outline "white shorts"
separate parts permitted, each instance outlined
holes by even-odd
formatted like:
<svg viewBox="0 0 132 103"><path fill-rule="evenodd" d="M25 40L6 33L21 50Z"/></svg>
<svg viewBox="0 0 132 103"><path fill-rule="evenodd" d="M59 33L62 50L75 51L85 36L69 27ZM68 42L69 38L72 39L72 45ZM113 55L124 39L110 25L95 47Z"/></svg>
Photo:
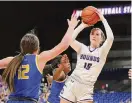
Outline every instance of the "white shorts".
<svg viewBox="0 0 132 103"><path fill-rule="evenodd" d="M60 94L60 98L62 98L72 103L76 102L87 101L93 101L93 86L85 85L87 84L82 84L76 80L71 77L69 77L64 86Z"/></svg>

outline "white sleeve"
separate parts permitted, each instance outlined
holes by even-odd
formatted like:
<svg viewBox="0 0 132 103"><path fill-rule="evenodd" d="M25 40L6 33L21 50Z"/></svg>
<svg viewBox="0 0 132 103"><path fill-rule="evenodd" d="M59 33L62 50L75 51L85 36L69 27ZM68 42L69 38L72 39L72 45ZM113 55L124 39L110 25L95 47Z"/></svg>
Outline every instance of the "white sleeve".
<svg viewBox="0 0 132 103"><path fill-rule="evenodd" d="M102 19L104 20L101 22L103 22L106 33L107 38L103 45L102 45L100 49L101 50L101 54L105 59L113 43L114 38L113 33L106 19Z"/></svg>
<svg viewBox="0 0 132 103"><path fill-rule="evenodd" d="M80 24L74 31L72 35L72 41L70 45L77 53L80 51L81 45L80 46L81 43L79 41L75 40L78 35L85 27L83 24Z"/></svg>
<svg viewBox="0 0 132 103"><path fill-rule="evenodd" d="M78 35L85 27L83 24L80 24L74 31L72 35L72 41L74 41Z"/></svg>

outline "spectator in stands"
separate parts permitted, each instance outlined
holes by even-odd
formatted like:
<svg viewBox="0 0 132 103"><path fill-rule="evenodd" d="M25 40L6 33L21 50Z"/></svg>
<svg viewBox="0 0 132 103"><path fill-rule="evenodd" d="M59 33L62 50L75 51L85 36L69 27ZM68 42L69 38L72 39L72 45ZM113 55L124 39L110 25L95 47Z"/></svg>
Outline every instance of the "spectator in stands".
<svg viewBox="0 0 132 103"><path fill-rule="evenodd" d="M39 103L46 103L46 101L44 97L44 93L42 93L39 98Z"/></svg>

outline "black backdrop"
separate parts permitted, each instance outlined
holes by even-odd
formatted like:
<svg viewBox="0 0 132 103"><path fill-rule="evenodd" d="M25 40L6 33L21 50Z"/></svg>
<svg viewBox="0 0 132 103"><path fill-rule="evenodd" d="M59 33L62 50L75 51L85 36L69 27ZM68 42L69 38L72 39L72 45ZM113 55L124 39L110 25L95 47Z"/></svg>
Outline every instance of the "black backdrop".
<svg viewBox="0 0 132 103"><path fill-rule="evenodd" d="M41 51L44 50L50 49L52 48L60 42L62 38L68 27L66 18L70 18L73 10L83 8L89 5L91 5L97 7L104 7L108 6L119 5L130 4L130 1L115 1L117 2L111 1L63 1L7 1L0 1L0 48L1 46L0 55L0 59L1 59L7 56L13 56L17 54L16 51L19 51L19 43L23 35L27 32L35 27L37 27L38 35L41 45ZM72 50L70 47L68 50L63 53L67 53L70 58L71 58L71 54Z"/></svg>

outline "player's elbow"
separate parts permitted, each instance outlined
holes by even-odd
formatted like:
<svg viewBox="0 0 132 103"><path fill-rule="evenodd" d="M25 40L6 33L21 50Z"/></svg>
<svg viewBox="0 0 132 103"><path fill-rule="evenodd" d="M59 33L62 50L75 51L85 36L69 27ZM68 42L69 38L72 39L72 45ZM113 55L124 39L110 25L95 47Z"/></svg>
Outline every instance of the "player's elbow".
<svg viewBox="0 0 132 103"><path fill-rule="evenodd" d="M57 75L53 75L53 80L57 81L59 78L59 76Z"/></svg>
<svg viewBox="0 0 132 103"><path fill-rule="evenodd" d="M111 29L111 39L114 40L114 35Z"/></svg>
<svg viewBox="0 0 132 103"><path fill-rule="evenodd" d="M111 41L114 41L114 37L113 32L109 37L110 42Z"/></svg>
<svg viewBox="0 0 132 103"><path fill-rule="evenodd" d="M67 75L71 70L72 69L66 69L68 70L64 70L64 73Z"/></svg>
<svg viewBox="0 0 132 103"><path fill-rule="evenodd" d="M114 36L113 36L109 39L112 41L114 41Z"/></svg>

